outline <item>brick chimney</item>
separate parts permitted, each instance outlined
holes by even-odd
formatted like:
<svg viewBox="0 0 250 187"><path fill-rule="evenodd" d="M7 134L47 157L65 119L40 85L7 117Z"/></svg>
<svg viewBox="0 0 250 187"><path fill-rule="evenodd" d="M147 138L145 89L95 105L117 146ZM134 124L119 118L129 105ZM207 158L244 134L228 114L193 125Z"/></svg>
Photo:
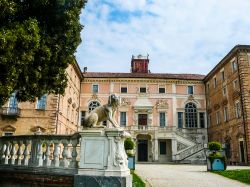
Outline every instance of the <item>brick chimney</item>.
<svg viewBox="0 0 250 187"><path fill-rule="evenodd" d="M149 58L147 57L150 55L144 56L140 55L136 56L132 55L131 64L131 72L134 73L149 73L148 66L149 62Z"/></svg>

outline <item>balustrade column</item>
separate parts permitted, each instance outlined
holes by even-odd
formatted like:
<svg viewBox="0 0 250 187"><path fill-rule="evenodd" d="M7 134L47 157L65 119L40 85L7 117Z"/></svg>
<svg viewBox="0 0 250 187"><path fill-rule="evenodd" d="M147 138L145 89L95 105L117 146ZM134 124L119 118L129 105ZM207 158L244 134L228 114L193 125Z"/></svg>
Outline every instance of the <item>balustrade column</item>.
<svg viewBox="0 0 250 187"><path fill-rule="evenodd" d="M42 143L40 140L37 145L37 166L43 166L43 160L42 155L43 157Z"/></svg>
<svg viewBox="0 0 250 187"><path fill-rule="evenodd" d="M4 164L8 164L9 159L10 155L10 153L11 143L9 142L7 142L6 150L5 153Z"/></svg>
<svg viewBox="0 0 250 187"><path fill-rule="evenodd" d="M23 164L24 166L28 166L29 162L29 158L30 152L28 149L28 147L31 143L31 141L30 140L26 140L24 144L25 146L24 153Z"/></svg>
<svg viewBox="0 0 250 187"><path fill-rule="evenodd" d="M51 166L51 161L50 157L51 153L50 148L51 143L49 140L47 143L46 141L46 146L45 161L45 166Z"/></svg>
<svg viewBox="0 0 250 187"><path fill-rule="evenodd" d="M5 154L7 146L6 143L3 143L1 151L0 160L1 158L0 162L1 164L4 163L5 158Z"/></svg>
<svg viewBox="0 0 250 187"><path fill-rule="evenodd" d="M68 140L64 140L62 141L64 148L63 147L62 157L63 155L62 166L64 167L68 167L69 164L67 159L68 157Z"/></svg>
<svg viewBox="0 0 250 187"><path fill-rule="evenodd" d="M23 150L22 149L23 141L18 141L18 145L17 158L17 163L15 164L20 165L21 165L22 159Z"/></svg>
<svg viewBox="0 0 250 187"><path fill-rule="evenodd" d="M59 141L57 140L55 141L54 142L54 150L53 154L54 158L54 167L59 167Z"/></svg>
<svg viewBox="0 0 250 187"><path fill-rule="evenodd" d="M77 167L77 161L76 160L77 156L77 152L76 148L77 148L78 141L79 140L76 139L72 140L72 146L73 148L71 156L72 154L72 158L70 166L74 168Z"/></svg>

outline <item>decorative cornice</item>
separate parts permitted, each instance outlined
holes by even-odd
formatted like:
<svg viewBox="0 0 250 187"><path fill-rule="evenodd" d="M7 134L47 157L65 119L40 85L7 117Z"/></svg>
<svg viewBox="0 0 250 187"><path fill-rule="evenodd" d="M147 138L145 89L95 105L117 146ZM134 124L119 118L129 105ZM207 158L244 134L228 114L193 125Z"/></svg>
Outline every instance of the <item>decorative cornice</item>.
<svg viewBox="0 0 250 187"><path fill-rule="evenodd" d="M117 79L101 78L86 78L82 81L82 85L83 84L87 82L88 83L105 82L112 82L125 83L123 82L132 83L158 83L173 84L203 84L203 81L191 80L171 80L153 79L147 79L149 78L141 79L129 79L125 78L121 79L122 78Z"/></svg>

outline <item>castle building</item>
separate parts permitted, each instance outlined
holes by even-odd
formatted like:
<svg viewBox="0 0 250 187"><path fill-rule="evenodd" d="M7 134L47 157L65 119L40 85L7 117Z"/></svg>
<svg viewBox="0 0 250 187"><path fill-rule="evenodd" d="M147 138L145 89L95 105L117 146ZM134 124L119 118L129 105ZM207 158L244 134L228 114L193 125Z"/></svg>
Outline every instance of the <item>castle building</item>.
<svg viewBox="0 0 250 187"><path fill-rule="evenodd" d="M163 163L176 161L181 162L203 162L206 158L204 150L208 141L218 141L223 144L229 164L250 164L250 45L237 45L205 76L197 74L182 74L150 73L148 56L132 56L130 73L98 72L88 72L86 67L82 73L76 61L70 65L66 70L68 78L68 84L64 95L44 95L33 103L28 102L18 103L13 92L9 100L0 110L0 136L31 134L41 133L46 134L70 134L82 130L81 124L85 116L96 107L108 103L108 96L115 93L120 99L120 105L116 115L116 119L120 126L130 132L136 143L136 160L143 162L158 162ZM105 121L103 124L109 126L109 122Z"/></svg>
<svg viewBox="0 0 250 187"><path fill-rule="evenodd" d="M204 159L204 152L198 150L203 150L203 144L207 142L206 116L205 93L205 88L203 82L204 75L190 74L162 74L152 73L148 70L149 58L140 55L136 57L132 56L130 73L110 73L88 72L83 73L84 78L81 84L80 110L82 118L91 111L94 107L108 103L108 96L113 93L119 96L120 100L120 106L116 117L119 125L131 133L137 144L136 157L136 161L147 161L168 162L176 160L196 160L200 158ZM185 154L187 149L191 150L190 154ZM193 151L194 147L197 153ZM191 152L193 155L191 158Z"/></svg>
<svg viewBox="0 0 250 187"><path fill-rule="evenodd" d="M14 92L11 96L9 100L0 110L0 135L4 136L30 134L40 133L47 134L71 134L77 131L79 127L78 118L79 120L79 103L80 87L80 83L82 79L82 74L80 69L76 61L69 65L69 66L66 70L68 81L68 85L65 91L64 95L45 94L35 102L17 102Z"/></svg>
<svg viewBox="0 0 250 187"><path fill-rule="evenodd" d="M228 162L232 164L243 164L250 163L250 46L239 45L234 47L213 69L205 78L204 82L206 86L206 95L208 119L208 133L209 141L218 141L224 144Z"/></svg>

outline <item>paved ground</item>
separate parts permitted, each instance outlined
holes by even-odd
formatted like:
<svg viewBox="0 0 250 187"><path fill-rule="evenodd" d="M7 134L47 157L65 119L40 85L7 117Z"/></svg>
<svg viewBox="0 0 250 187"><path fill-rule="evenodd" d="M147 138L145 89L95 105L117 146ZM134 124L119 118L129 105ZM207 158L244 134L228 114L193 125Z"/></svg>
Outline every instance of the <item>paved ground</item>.
<svg viewBox="0 0 250 187"><path fill-rule="evenodd" d="M153 187L248 187L250 186L239 182L234 180L228 179L216 174L211 173L206 171L206 166L196 165L173 165L165 164L167 165L159 164L136 164L136 170L135 172L145 180L149 182ZM250 167L238 166L228 166L227 169L250 169Z"/></svg>

